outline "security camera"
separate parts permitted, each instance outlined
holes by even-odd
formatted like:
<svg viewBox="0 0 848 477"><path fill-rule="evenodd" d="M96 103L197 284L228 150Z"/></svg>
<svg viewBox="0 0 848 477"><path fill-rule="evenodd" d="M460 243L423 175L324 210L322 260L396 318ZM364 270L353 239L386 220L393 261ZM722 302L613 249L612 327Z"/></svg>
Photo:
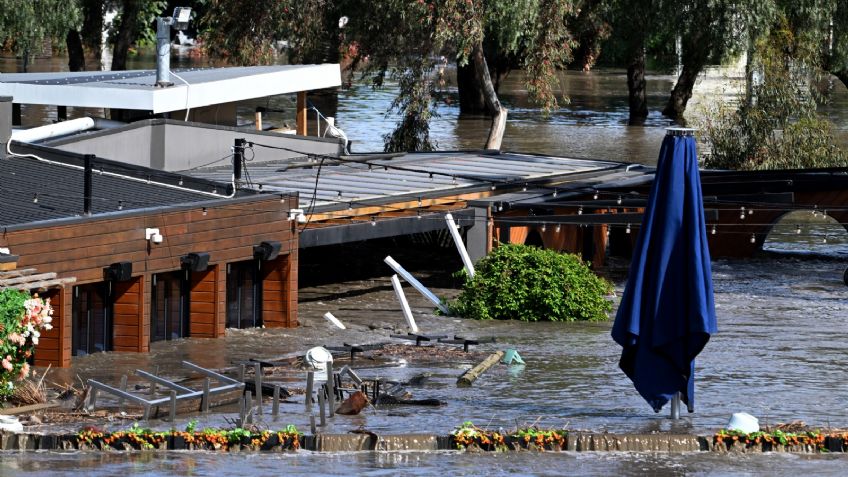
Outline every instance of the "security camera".
<svg viewBox="0 0 848 477"><path fill-rule="evenodd" d="M158 244L162 243L163 241L163 236L159 233L157 233L153 235L151 239L153 243Z"/></svg>

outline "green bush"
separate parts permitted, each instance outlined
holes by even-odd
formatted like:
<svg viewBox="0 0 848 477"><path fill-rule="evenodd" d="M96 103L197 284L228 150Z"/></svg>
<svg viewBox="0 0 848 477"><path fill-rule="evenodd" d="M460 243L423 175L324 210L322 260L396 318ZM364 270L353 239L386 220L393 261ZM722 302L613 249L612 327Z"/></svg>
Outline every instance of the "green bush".
<svg viewBox="0 0 848 477"><path fill-rule="evenodd" d="M612 285L604 279L597 276L576 256L524 245L508 245L500 245L475 266L476 273L473 279L466 278L463 291L460 296L449 304L452 314L475 319L490 319L534 321L602 321L607 319L612 304L604 297L612 292Z"/></svg>

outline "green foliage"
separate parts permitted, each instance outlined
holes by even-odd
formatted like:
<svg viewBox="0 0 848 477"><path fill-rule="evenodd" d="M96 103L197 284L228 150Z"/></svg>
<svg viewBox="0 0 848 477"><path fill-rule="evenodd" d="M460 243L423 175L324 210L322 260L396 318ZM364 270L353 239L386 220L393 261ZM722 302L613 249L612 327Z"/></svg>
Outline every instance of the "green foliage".
<svg viewBox="0 0 848 477"><path fill-rule="evenodd" d="M461 295L448 305L452 312L461 316L478 319L511 319L527 321L573 321L577 320L600 321L607 319L612 304L604 298L612 291L612 285L592 272L577 255L560 253L528 246L506 244L498 247L475 266L476 272L473 279L467 278Z"/></svg>
<svg viewBox="0 0 848 477"><path fill-rule="evenodd" d="M78 0L0 0L0 46L10 48L16 55L33 55L39 52L43 41L48 40L56 44L63 45L68 30L78 28L81 18L81 10Z"/></svg>
<svg viewBox="0 0 848 477"><path fill-rule="evenodd" d="M155 21L157 17L165 17L170 16L172 12L167 12L168 0L132 0L141 2L141 7L136 20L136 27L134 31L138 32L137 37L133 42L139 47L155 47L156 43L156 25ZM109 39L113 42L118 33L123 19L122 15L118 15L111 24L109 31Z"/></svg>
<svg viewBox="0 0 848 477"><path fill-rule="evenodd" d="M0 360L3 360L3 366L0 370L0 400L5 400L11 395L14 389L14 383L19 377L22 368L26 364L27 353L31 351L32 346L27 347L22 345L14 339L10 339L10 335L20 336L21 330L21 319L24 314L25 307L24 302L30 298L29 294L23 291L10 289L0 290Z"/></svg>
<svg viewBox="0 0 848 477"><path fill-rule="evenodd" d="M818 45L804 35L798 35L786 17L782 17L768 35L757 41L754 49L756 69L761 80L750 85L749 101L742 101L735 109L724 105L713 106L708 110L701 128L710 151L705 162L708 167L749 170L830 167L848 167L848 156L837 145L833 136L831 123L816 112L820 96L813 85L817 77Z"/></svg>

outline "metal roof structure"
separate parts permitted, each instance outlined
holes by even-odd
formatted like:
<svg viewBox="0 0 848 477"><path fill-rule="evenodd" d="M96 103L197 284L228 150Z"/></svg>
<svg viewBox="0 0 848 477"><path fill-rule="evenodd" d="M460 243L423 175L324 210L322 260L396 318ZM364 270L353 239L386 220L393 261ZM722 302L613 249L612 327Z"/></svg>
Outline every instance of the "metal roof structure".
<svg viewBox="0 0 848 477"><path fill-rule="evenodd" d="M247 163L246 173L254 188L267 192L299 192L301 208L310 208L314 212L331 211L371 203L379 203L455 194L472 190L484 190L501 187L520 188L523 184L544 182L572 174L591 173L624 167L622 163L560 157L487 151L489 152L447 152L361 155L343 156L338 159L313 159L309 162L275 161L258 164ZM231 172L229 166L210 169L200 169L184 172L190 176L221 182L229 179Z"/></svg>
<svg viewBox="0 0 848 477"><path fill-rule="evenodd" d="M11 156L0 159L0 227L11 229L46 221L84 217L84 171L82 167L82 156L42 146L15 144L15 152L26 156ZM95 158L93 162L91 212L93 216L111 213L125 214L134 211L192 204L197 205L219 203L226 200L226 185L188 178L166 172ZM218 199L208 192L217 189L222 196ZM257 195L251 191L240 191L238 195ZM175 187L181 180L183 187ZM38 156L41 160L34 158L29 154Z"/></svg>
<svg viewBox="0 0 848 477"><path fill-rule="evenodd" d="M322 64L318 65L287 65L175 70L174 85L166 88L156 87L156 70L29 73L0 74L0 95L12 96L15 103L140 110L151 111L155 114L282 94L341 86L341 74L339 64Z"/></svg>

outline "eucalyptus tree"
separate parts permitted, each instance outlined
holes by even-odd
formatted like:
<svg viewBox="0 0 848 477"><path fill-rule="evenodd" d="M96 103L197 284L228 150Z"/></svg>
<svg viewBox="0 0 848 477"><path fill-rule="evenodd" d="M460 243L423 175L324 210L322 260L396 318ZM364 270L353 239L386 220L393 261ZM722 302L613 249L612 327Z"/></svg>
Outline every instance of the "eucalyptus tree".
<svg viewBox="0 0 848 477"><path fill-rule="evenodd" d="M45 42L59 43L64 41L68 30L77 27L81 17L79 5L77 1L58 0L21 1L17 0L0 0L0 43L10 47L13 53L23 58L23 68L26 72L29 59L40 51Z"/></svg>
<svg viewBox="0 0 848 477"><path fill-rule="evenodd" d="M385 136L386 150L424 150L432 148L429 132L429 121L436 112L436 91L444 87L444 65L455 61L459 68L460 97L476 98L461 102L465 110L481 109L494 117L486 148L499 148L507 113L496 93L497 73L493 83L489 63L492 58L506 61L506 67L520 67L526 70L528 94L547 112L557 107L557 71L568 63L575 43L568 29L568 20L577 17L582 0L376 0L367 2L360 0L294 0L243 2L232 0L211 0L204 18L204 41L210 54L236 64L256 64L272 61L274 41L287 41L292 62L315 56L314 52L340 50L351 65L348 71L360 70L379 86L390 76L398 82L400 92L391 107L401 118L394 132Z"/></svg>

